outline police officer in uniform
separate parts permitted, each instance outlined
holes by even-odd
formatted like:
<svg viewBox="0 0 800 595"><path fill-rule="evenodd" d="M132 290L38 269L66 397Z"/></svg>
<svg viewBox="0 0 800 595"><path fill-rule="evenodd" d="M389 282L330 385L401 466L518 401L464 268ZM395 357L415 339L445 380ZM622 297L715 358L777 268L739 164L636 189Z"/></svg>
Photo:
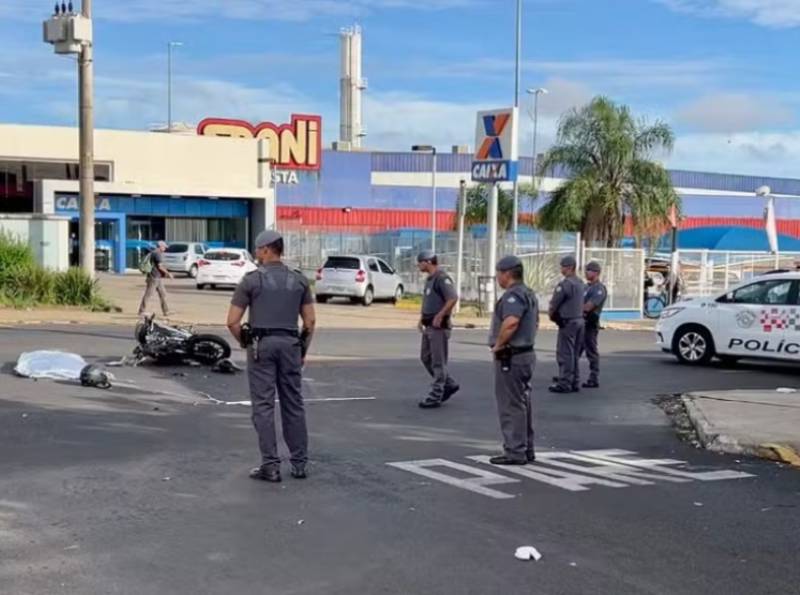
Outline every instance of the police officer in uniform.
<svg viewBox="0 0 800 595"><path fill-rule="evenodd" d="M496 304L489 342L495 360L494 365L495 394L503 440L504 454L490 459L491 463L497 465L524 465L535 460L531 383L535 361L534 346L539 314L536 296L523 282L523 263L515 256L505 256L496 265L497 283L506 291Z"/></svg>
<svg viewBox="0 0 800 595"><path fill-rule="evenodd" d="M550 392L559 393L579 392L579 370L578 365L583 337L584 326L583 309L585 285L576 275L576 260L572 255L563 257L560 264L563 278L555 288L549 307L549 317L558 326L557 357L559 376L553 379L555 383L549 387Z"/></svg>
<svg viewBox="0 0 800 595"><path fill-rule="evenodd" d="M282 236L276 231L266 230L257 235L255 246L259 268L245 276L234 293L228 315L227 325L235 339L248 348L248 375L252 405L252 420L257 433L262 460L261 465L250 472L250 478L272 482L281 482L281 477L275 425L275 407L276 389L279 395L283 436L290 452L291 476L298 479L306 479L307 447L308 441L304 406L301 388L301 376L305 355L315 324L315 314L309 282L300 272L288 268L281 260L284 248ZM249 325L241 325L244 314L249 308ZM303 321L303 333L298 331L298 317Z"/></svg>
<svg viewBox="0 0 800 595"><path fill-rule="evenodd" d="M598 262L592 261L585 266L585 274L587 283L584 295L584 304L583 308L585 323L584 338L582 349L585 353L590 365L590 374L588 380L581 385L585 388L599 388L599 363L598 336L600 328L600 319L607 296L607 290L600 280L601 266Z"/></svg>
<svg viewBox="0 0 800 595"><path fill-rule="evenodd" d="M430 250L424 250L417 257L418 269L427 275L424 291L419 328L422 334L420 358L425 368L433 379L429 395L419 403L419 407L426 409L438 408L458 391L460 387L448 372L448 345L451 332L451 313L458 300L458 294L451 277L439 267L436 254Z"/></svg>

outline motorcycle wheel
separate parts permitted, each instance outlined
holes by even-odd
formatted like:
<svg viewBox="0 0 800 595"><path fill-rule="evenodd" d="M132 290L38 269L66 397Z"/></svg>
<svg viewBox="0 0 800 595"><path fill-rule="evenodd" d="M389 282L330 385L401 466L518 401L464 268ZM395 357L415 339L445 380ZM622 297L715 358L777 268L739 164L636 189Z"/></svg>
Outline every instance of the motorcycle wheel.
<svg viewBox="0 0 800 595"><path fill-rule="evenodd" d="M206 365L213 365L219 360L228 358L231 354L231 349L229 344L223 339L215 335L205 334L192 336L187 342L187 355L192 359Z"/></svg>

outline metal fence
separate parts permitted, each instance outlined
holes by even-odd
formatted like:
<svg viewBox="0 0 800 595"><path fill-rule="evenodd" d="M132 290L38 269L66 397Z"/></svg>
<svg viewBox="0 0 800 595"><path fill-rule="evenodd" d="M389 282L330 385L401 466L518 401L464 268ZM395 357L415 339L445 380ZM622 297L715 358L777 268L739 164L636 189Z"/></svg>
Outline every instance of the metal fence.
<svg viewBox="0 0 800 595"><path fill-rule="evenodd" d="M644 303L645 255L644 251L640 249L585 248L582 262L598 261L602 267L602 280L607 289L607 299L604 311L641 311Z"/></svg>
<svg viewBox="0 0 800 595"><path fill-rule="evenodd" d="M431 245L430 231L409 231L381 233L324 232L300 229L296 230L282 230L287 262L312 276L317 269L323 265L328 256L346 254L378 256L394 268L401 277L407 293L421 293L424 283L424 276L419 273L416 263L417 254ZM574 253L575 235L529 232L517 236L517 252L542 255L529 269L541 271L540 278L544 278L545 272L558 276L558 254ZM488 238L466 234L464 240L461 297L466 300L476 300L479 296L479 278L492 271L493 267L488 264L489 245ZM458 238L457 233L437 233L436 248L440 264L448 270L452 276L456 277L458 252ZM499 237L497 252L498 256L512 253L514 247L513 236L509 234Z"/></svg>
<svg viewBox="0 0 800 595"><path fill-rule="evenodd" d="M759 275L778 269L794 269L794 263L800 259L800 252L774 254L759 252L715 251L706 250L679 250L677 256L679 264L683 295L706 296L720 294L737 285Z"/></svg>

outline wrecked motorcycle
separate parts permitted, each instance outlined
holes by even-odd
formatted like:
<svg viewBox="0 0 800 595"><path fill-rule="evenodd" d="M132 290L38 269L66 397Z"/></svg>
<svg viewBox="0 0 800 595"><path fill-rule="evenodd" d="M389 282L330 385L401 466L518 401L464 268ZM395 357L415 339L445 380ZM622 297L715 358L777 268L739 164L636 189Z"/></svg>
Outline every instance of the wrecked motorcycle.
<svg viewBox="0 0 800 595"><path fill-rule="evenodd" d="M148 357L160 363L173 363L192 360L205 365L213 365L231 355L231 347L225 339L213 334L195 334L191 328L172 326L155 321L155 315L150 315L138 323L135 330L135 337L138 344L134 351L134 355L138 360Z"/></svg>

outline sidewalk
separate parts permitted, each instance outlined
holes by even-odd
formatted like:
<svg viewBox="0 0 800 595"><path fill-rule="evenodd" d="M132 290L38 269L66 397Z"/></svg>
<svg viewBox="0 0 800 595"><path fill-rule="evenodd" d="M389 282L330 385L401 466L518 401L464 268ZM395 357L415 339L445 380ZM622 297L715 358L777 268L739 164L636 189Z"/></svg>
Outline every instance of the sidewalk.
<svg viewBox="0 0 800 595"><path fill-rule="evenodd" d="M723 453L751 455L784 462L800 467L800 391L786 392L793 389L780 390L747 390L711 391L700 393L691 393L681 396L689 417L696 429L701 443L710 450Z"/></svg>

